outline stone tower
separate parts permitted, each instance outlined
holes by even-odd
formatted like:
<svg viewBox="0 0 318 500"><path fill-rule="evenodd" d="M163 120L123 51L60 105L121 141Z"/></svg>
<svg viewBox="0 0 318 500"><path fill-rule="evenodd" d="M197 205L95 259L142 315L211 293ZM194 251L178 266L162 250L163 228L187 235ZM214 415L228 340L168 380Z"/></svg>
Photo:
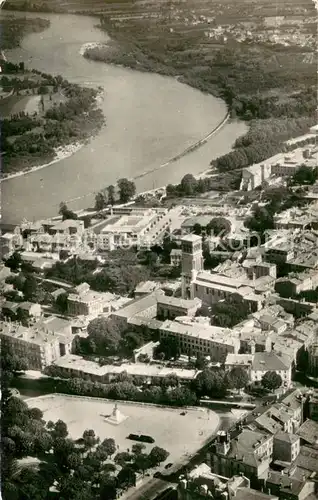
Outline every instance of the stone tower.
<svg viewBox="0 0 318 500"><path fill-rule="evenodd" d="M181 243L182 255L181 261L182 271L182 298L192 298L191 287L191 283L195 278L197 273L203 270L203 268L202 237L192 234L182 237Z"/></svg>

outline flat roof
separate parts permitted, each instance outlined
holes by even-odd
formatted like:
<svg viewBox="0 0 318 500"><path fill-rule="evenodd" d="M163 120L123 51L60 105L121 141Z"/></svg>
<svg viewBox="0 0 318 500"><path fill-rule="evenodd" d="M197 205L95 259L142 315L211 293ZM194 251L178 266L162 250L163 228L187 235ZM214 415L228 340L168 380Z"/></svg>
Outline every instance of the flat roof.
<svg viewBox="0 0 318 500"><path fill-rule="evenodd" d="M130 375L137 376L165 377L175 375L179 378L188 379L192 379L196 377L200 371L180 368L170 368L157 365L138 363L123 364L119 366L111 365L100 366L98 363L86 360L79 356L75 355L69 355L59 358L54 364L57 366L68 369L80 371L101 377L106 375L119 374L126 372Z"/></svg>

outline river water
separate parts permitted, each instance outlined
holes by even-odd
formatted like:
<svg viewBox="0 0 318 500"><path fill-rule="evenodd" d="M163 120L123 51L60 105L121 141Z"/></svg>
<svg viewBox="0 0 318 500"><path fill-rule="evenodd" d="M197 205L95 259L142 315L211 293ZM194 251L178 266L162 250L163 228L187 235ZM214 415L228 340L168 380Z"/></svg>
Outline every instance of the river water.
<svg viewBox="0 0 318 500"><path fill-rule="evenodd" d="M162 166L170 159L204 137L220 123L226 114L226 107L223 101L179 83L176 79L148 73L142 73L124 68L88 60L80 54L85 43L105 42L110 38L94 26L98 20L85 16L23 13L29 17L39 17L51 19L51 27L43 33L29 35L23 40L21 48L7 51L6 56L15 62L24 61L28 66L50 74L60 74L70 81L85 85L102 86L105 92L102 106L107 123L100 133L79 151L70 157L41 170L2 182L2 222L18 223L23 217L31 220L56 215L60 201L66 201L72 209L84 208L93 203L95 192L123 177L134 178L139 192L170 183L176 183L187 173L197 174L207 169L211 160L229 151L237 138L246 132L245 123L236 122L227 124L200 148L167 166ZM9 14L1 12L1 16Z"/></svg>

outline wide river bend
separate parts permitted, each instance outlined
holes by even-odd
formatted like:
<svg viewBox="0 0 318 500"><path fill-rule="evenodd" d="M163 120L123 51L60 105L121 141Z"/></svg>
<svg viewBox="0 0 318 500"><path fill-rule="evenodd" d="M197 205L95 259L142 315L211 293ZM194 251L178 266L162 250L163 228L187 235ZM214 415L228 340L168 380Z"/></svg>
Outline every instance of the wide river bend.
<svg viewBox="0 0 318 500"><path fill-rule="evenodd" d="M24 218L31 220L56 215L60 201L66 201L72 209L85 208L93 203L94 193L122 177L134 178L139 192L179 181L185 173L197 174L207 169L211 159L229 152L237 137L247 132L243 122L228 123L204 145L169 165L163 166L168 161L210 133L222 120L226 114L226 107L223 101L180 83L176 79L149 73L143 73L124 68L88 60L81 55L81 50L86 43L105 42L110 38L96 27L97 19L92 17L41 13L14 13L15 16L39 17L51 19L50 28L43 33L29 35L23 40L21 48L7 51L7 57L16 62L23 60L28 66L50 74L59 74L70 81L85 85L102 86L104 90L102 105L107 124L100 133L73 155L46 168L2 182L2 222L17 223ZM2 11L1 16L14 14Z"/></svg>

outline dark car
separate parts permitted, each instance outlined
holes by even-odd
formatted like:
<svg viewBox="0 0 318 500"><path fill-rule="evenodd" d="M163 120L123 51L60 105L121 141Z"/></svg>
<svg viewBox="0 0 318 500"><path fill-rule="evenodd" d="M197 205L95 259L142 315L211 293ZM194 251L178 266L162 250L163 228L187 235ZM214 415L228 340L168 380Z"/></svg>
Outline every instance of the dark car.
<svg viewBox="0 0 318 500"><path fill-rule="evenodd" d="M172 467L173 463L169 463L165 465L165 469L168 469Z"/></svg>
<svg viewBox="0 0 318 500"><path fill-rule="evenodd" d="M156 478L156 479L161 477L161 473L159 471L155 472L156 473L152 476L155 478Z"/></svg>
<svg viewBox="0 0 318 500"><path fill-rule="evenodd" d="M188 413L185 412L181 412L180 415L182 416L184 416Z"/></svg>

